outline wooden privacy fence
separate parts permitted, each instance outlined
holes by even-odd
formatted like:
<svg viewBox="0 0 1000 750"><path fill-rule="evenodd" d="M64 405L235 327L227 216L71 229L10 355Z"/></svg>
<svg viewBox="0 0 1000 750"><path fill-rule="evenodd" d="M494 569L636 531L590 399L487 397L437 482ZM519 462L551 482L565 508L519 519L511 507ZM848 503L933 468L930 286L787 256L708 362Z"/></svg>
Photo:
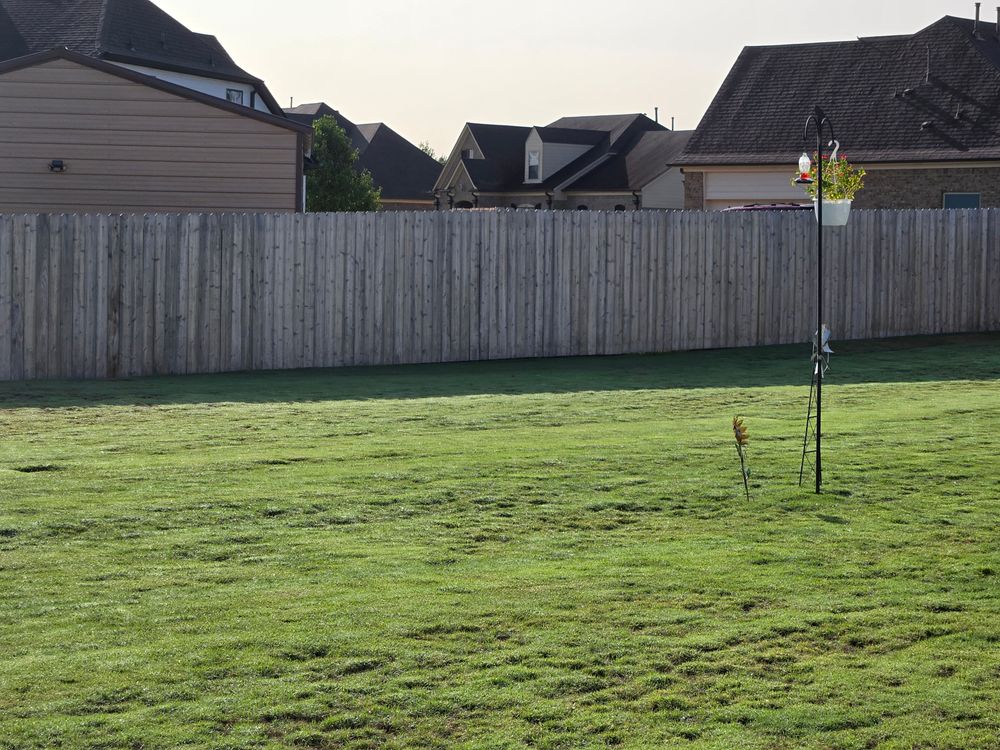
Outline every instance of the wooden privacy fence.
<svg viewBox="0 0 1000 750"><path fill-rule="evenodd" d="M805 213L598 212L513 211L299 215L0 215L0 380L44 378L96 378L158 374L651 352L805 342L814 330L815 224ZM828 230L825 252L828 321L837 339L1000 330L1000 211L856 211L848 228Z"/></svg>

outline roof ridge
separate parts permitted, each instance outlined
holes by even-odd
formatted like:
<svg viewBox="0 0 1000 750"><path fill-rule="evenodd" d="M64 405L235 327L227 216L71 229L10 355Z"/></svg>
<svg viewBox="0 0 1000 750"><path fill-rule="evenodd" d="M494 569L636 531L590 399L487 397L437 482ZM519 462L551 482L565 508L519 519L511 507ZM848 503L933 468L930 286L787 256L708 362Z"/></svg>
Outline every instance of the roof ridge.
<svg viewBox="0 0 1000 750"><path fill-rule="evenodd" d="M973 20L949 15L943 18L942 22L946 20L950 23L952 29L958 32L975 51L983 59L991 66L998 76L1000 76L1000 55L996 58L990 57L978 42L987 40L980 40L973 36L967 36L963 27L957 22L972 23ZM987 27L992 26L996 29L996 24L990 23L985 23Z"/></svg>

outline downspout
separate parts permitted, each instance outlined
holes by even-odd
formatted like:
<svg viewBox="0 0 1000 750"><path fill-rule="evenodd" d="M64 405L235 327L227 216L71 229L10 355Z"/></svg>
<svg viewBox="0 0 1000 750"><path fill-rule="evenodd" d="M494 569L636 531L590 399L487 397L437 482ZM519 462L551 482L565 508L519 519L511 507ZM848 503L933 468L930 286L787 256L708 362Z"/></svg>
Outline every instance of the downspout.
<svg viewBox="0 0 1000 750"><path fill-rule="evenodd" d="M547 209L551 210L553 208L554 192L545 192L546 198Z"/></svg>
<svg viewBox="0 0 1000 750"><path fill-rule="evenodd" d="M636 191L632 192L634 206L637 211L642 208L642 197L640 193Z"/></svg>

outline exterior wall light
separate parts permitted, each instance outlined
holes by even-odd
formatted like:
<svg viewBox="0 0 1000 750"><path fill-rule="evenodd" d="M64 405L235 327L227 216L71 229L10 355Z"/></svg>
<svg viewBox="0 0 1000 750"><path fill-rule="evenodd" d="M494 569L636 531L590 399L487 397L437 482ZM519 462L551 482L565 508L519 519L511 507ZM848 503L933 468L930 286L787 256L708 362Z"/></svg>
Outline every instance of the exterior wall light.
<svg viewBox="0 0 1000 750"><path fill-rule="evenodd" d="M67 166L63 160L59 159L53 159L48 165L49 171L55 173L63 173L67 171Z"/></svg>

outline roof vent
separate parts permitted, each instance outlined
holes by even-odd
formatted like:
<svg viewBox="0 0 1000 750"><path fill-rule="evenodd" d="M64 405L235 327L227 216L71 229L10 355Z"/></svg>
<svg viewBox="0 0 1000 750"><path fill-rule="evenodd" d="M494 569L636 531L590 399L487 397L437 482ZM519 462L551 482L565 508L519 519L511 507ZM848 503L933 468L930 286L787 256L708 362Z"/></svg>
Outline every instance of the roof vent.
<svg viewBox="0 0 1000 750"><path fill-rule="evenodd" d="M997 39L999 43L1000 41L1000 6L998 6L997 9Z"/></svg>
<svg viewBox="0 0 1000 750"><path fill-rule="evenodd" d="M921 130L929 130L934 128L934 123L931 121L924 121L921 125Z"/></svg>
<svg viewBox="0 0 1000 750"><path fill-rule="evenodd" d="M164 50L168 49L168 46L165 32L161 32L160 37L160 42L161 46Z"/></svg>
<svg viewBox="0 0 1000 750"><path fill-rule="evenodd" d="M976 10L975 15L975 21L974 25L973 34L975 37L979 38L979 29L981 10L981 2L976 2L975 5Z"/></svg>

